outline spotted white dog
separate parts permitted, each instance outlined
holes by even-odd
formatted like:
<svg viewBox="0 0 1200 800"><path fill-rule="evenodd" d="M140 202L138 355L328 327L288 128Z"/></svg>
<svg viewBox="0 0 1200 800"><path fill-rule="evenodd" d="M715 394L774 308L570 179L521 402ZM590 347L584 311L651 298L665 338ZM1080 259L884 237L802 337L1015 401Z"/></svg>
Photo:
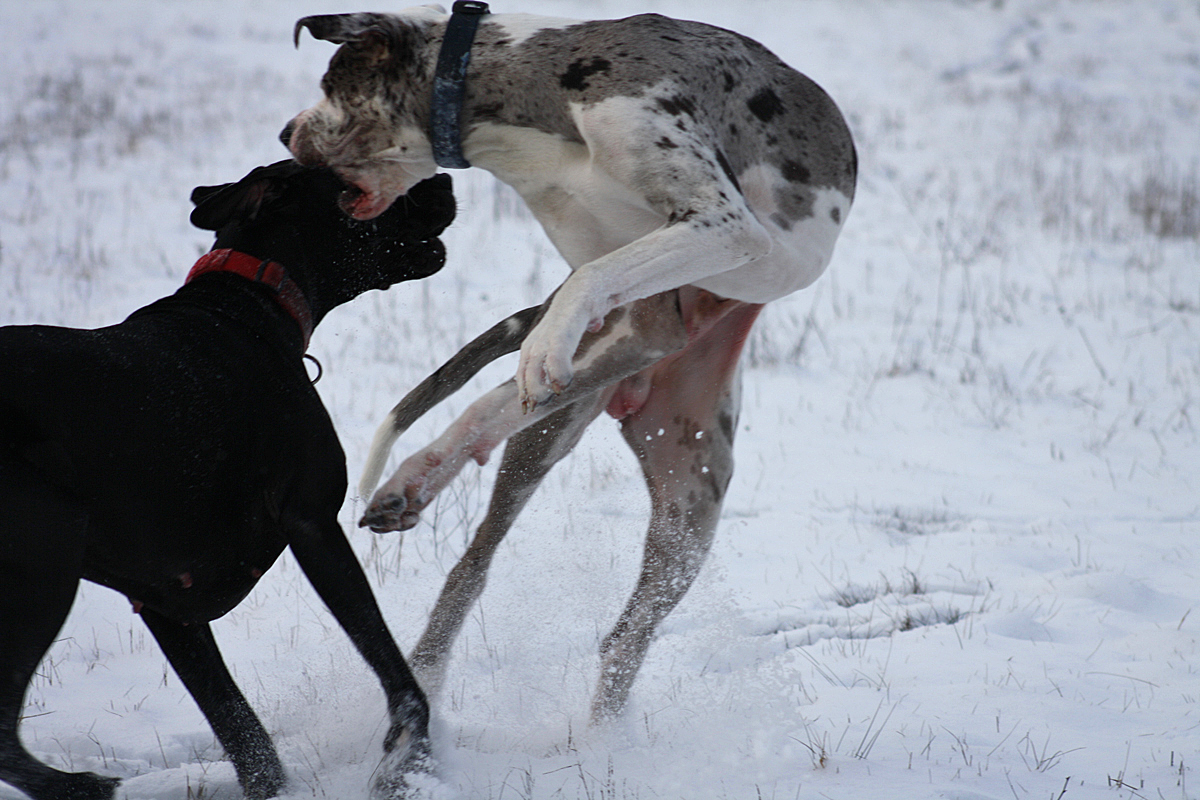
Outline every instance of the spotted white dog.
<svg viewBox="0 0 1200 800"><path fill-rule="evenodd" d="M363 522L376 531L406 529L470 459L483 463L497 444L509 440L489 511L468 551L451 575L411 661L430 691L439 686L453 639L482 588L492 554L544 474L575 445L586 426L604 410L617 418L644 471L653 505L641 576L625 610L602 644L601 677L591 712L595 720L620 712L656 626L685 594L710 546L732 470L732 445L739 403L737 358L762 305L810 285L825 270L853 197L857 166L853 141L842 115L825 92L756 42L725 29L648 14L620 20L586 22L515 14L487 15L482 3L458 3L453 17L432 6L391 14L332 15L302 18L295 28L340 45L323 80L325 99L290 122L282 137L300 163L329 165L357 189L344 199L344 207L358 218L372 218L441 164L484 168L519 192L573 271L542 308L531 330L515 324L509 332L523 343L516 377L482 397L435 442L406 460L374 496ZM372 490L401 424L394 413L377 438L363 488ZM463 24L474 31L474 43L441 59L459 69L461 98L445 109L447 74L434 66L462 37Z"/></svg>

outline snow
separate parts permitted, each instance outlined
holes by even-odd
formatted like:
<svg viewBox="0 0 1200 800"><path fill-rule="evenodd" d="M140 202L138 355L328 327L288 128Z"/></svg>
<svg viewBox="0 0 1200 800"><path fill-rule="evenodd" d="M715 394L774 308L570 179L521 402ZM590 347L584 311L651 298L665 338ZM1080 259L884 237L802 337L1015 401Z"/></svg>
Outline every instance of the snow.
<svg viewBox="0 0 1200 800"><path fill-rule="evenodd" d="M634 464L611 423L600 422L548 479L497 555L488 587L456 647L434 728L441 769L432 798L880 798L1192 798L1200 796L1200 598L1197 399L1200 394L1200 11L1194 2L788 0L528 0L494 9L593 18L652 11L716 23L755 37L821 84L842 107L858 140L860 189L828 273L812 287L767 308L747 351L737 470L715 547L695 587L660 629L620 720L602 729L585 724L599 644L633 586L648 505ZM331 46L306 38L293 50L290 27L303 14L365 9L327 0L261 0L257 3L45 0L5 15L0 57L0 323L108 324L175 288L211 238L187 224L192 186L224 182L286 155L275 137L285 121L314 101ZM461 217L445 237L451 260L434 278L367 295L329 315L310 350L326 368L321 385L356 478L376 424L407 389L492 321L545 297L567 271L516 195L482 172L455 172ZM237 783L205 723L123 597L88 584L29 692L22 737L47 764L119 775L129 800L239 797ZM289 558L282 559L241 607L213 625L232 671L276 740L290 777L288 798L365 796L384 730L382 691ZM341 517L400 643L412 647L444 577L480 518L495 465L466 471L417 530L380 537L353 528L362 502L348 500ZM515 367L505 359L402 437L391 463L422 446L475 396Z"/></svg>

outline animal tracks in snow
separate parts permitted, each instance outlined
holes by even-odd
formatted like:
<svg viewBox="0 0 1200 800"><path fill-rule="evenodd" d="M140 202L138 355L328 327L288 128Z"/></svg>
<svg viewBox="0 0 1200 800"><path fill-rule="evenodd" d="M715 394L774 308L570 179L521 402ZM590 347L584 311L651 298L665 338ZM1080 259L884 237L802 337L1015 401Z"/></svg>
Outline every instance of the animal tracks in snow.
<svg viewBox="0 0 1200 800"><path fill-rule="evenodd" d="M981 610L987 590L986 585L950 586L927 584L911 571L906 571L898 581L883 577L877 582L869 584L849 583L821 597L821 606L808 609L781 609L751 613L747 618L750 634L769 638L785 649L808 646L820 641L833 639L854 640L880 638L919 628L944 624L953 625Z"/></svg>

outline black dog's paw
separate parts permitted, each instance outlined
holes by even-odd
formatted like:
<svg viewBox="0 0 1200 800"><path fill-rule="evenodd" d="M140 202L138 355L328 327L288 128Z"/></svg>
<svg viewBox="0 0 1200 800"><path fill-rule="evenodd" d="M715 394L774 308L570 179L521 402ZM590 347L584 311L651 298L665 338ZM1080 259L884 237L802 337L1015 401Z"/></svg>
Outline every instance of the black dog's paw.
<svg viewBox="0 0 1200 800"><path fill-rule="evenodd" d="M52 796L64 800L112 800L115 796L117 787L122 781L117 778L103 776L88 772L66 773L60 781L56 781L54 786L50 787L48 796Z"/></svg>
<svg viewBox="0 0 1200 800"><path fill-rule="evenodd" d="M439 783L434 774L434 765L428 736L415 736L406 728L389 747L385 744L386 753L375 773L370 794L371 800L414 800L427 796Z"/></svg>
<svg viewBox="0 0 1200 800"><path fill-rule="evenodd" d="M286 778L282 765L275 754L271 752L271 757L254 772L246 776L239 775L239 780L244 794L247 800L268 800L277 796L286 787Z"/></svg>

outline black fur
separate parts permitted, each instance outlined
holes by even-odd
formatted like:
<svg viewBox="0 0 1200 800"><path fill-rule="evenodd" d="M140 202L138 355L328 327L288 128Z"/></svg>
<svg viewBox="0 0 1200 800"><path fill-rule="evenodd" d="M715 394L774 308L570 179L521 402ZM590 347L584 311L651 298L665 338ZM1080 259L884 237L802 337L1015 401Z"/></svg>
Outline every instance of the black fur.
<svg viewBox="0 0 1200 800"><path fill-rule="evenodd" d="M266 286L235 274L206 273L114 326L93 330L24 325L0 328L0 777L38 800L108 800L119 781L89 773L63 773L34 760L17 739L26 685L67 616L80 578L110 587L130 597L232 760L246 796L263 799L278 794L286 779L270 738L231 679L207 624L237 606L286 546L384 685L392 721L384 748L405 742L415 761L427 754L428 705L384 623L364 575L336 519L346 493L346 462L331 422L304 369L302 329ZM236 184L195 189L193 223L218 232L215 246L282 263L307 300L315 320L362 292L433 274L444 264L444 249L437 237L455 215L448 176L427 180L376 220L358 223L337 207L343 184L329 171L284 162L255 170Z"/></svg>

